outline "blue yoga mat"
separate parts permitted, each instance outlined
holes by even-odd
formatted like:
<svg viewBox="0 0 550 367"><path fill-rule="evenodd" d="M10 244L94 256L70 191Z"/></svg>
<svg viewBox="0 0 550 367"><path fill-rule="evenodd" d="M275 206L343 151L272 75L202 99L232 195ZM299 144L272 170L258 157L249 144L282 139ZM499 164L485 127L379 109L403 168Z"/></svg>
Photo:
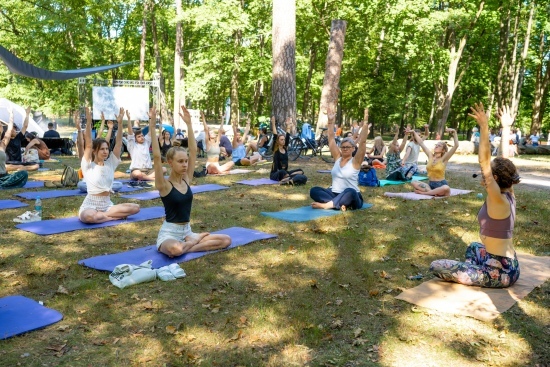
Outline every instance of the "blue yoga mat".
<svg viewBox="0 0 550 367"><path fill-rule="evenodd" d="M27 183L22 187L26 189L31 188L40 188L44 187L44 181L27 181Z"/></svg>
<svg viewBox="0 0 550 367"><path fill-rule="evenodd" d="M47 199L63 197L78 196L84 196L87 194L79 189L72 189L70 190L56 190L40 191L26 192L15 194L15 196L23 198L29 200L35 200L39 195L41 199ZM140 187L131 187L123 186L118 192L124 193L125 192L132 192L144 189Z"/></svg>
<svg viewBox="0 0 550 367"><path fill-rule="evenodd" d="M192 260L219 251L214 251L187 253L175 258L171 258L157 251L155 244L150 246L144 247L124 252L107 255L103 255L82 260L77 263L97 270L112 271L117 265L124 264L140 264L148 260L153 260L152 267L158 268L175 263L180 263ZM247 228L237 227L230 228L211 233L214 234L225 234L231 236L232 244L226 250L245 245L255 241L278 237L275 235L266 233Z"/></svg>
<svg viewBox="0 0 550 367"><path fill-rule="evenodd" d="M156 199L160 197L158 190L146 192L136 194L128 195L121 195L121 197L129 199L142 200L151 200ZM205 184L203 185L191 186L191 191L192 189L193 194L196 194L204 192L214 191L226 189L230 187L214 184Z"/></svg>
<svg viewBox="0 0 550 367"><path fill-rule="evenodd" d="M0 298L0 340L5 339L24 333L42 328L55 323L63 319L63 315L57 311L43 306L33 300L20 295Z"/></svg>
<svg viewBox="0 0 550 367"><path fill-rule="evenodd" d="M236 182L236 183L241 184L252 186L267 185L277 184L281 183L279 181L275 181L268 178L259 178L261 179L256 179L244 180Z"/></svg>
<svg viewBox="0 0 550 367"><path fill-rule="evenodd" d="M310 206L305 206L299 208L280 211L278 212L261 212L262 215L289 222L303 222L312 220L317 219L323 217L327 217L341 214L344 213L340 210L334 210L314 209ZM373 206L372 204L364 203L363 206L360 210L367 209Z"/></svg>
<svg viewBox="0 0 550 367"><path fill-rule="evenodd" d="M24 207L29 205L16 200L12 200L8 199L6 200L0 200L0 210L5 209L10 209Z"/></svg>
<svg viewBox="0 0 550 367"><path fill-rule="evenodd" d="M91 229L114 226L129 223L133 223L146 220L162 218L165 214L164 207L151 207L141 209L139 213L128 217L127 219L123 220L110 221L98 224L87 224L83 223L76 217L72 217L50 220L44 220L35 222L18 224L14 227L39 235L49 235L85 229Z"/></svg>
<svg viewBox="0 0 550 367"><path fill-rule="evenodd" d="M396 181L384 180L380 180L380 187L388 185L398 185L406 183L405 181ZM428 178L429 177L419 176L413 176L411 181L407 181L407 182L416 181L427 180Z"/></svg>

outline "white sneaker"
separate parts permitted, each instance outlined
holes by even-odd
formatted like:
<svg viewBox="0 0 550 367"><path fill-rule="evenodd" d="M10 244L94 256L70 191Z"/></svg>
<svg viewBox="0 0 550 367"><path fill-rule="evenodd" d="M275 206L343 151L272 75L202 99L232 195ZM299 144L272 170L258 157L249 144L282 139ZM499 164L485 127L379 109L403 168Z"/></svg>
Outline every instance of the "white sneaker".
<svg viewBox="0 0 550 367"><path fill-rule="evenodd" d="M21 223L28 223L32 222L41 221L41 219L40 214L36 211L28 211L13 219L14 222Z"/></svg>

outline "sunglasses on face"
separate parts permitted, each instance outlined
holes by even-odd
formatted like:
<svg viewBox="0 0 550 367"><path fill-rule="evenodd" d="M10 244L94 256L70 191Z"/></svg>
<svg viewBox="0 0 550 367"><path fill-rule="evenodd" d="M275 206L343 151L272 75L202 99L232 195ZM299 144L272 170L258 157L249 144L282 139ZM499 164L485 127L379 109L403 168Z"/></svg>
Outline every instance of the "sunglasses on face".
<svg viewBox="0 0 550 367"><path fill-rule="evenodd" d="M351 146L341 146L340 148L346 150L354 148Z"/></svg>

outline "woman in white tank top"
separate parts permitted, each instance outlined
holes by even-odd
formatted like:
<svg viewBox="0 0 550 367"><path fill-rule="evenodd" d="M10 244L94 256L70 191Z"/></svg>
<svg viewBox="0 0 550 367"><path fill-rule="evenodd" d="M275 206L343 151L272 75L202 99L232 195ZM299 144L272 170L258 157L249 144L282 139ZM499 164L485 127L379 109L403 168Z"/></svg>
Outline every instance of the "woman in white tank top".
<svg viewBox="0 0 550 367"><path fill-rule="evenodd" d="M346 138L341 142L340 149L335 142L334 124L336 115L331 111L327 111L328 124L327 122L329 146L332 156L335 160L334 166L331 172L332 176L332 184L330 188L314 187L310 190L310 196L314 201L311 208L318 209L332 209L344 211L348 209L358 209L362 207L363 201L358 185L358 175L366 149L366 139L369 133L371 124L370 124L362 129L357 143L357 151L354 157L352 154L355 148L355 142L350 138ZM363 125L364 127L368 120L368 109L365 109Z"/></svg>

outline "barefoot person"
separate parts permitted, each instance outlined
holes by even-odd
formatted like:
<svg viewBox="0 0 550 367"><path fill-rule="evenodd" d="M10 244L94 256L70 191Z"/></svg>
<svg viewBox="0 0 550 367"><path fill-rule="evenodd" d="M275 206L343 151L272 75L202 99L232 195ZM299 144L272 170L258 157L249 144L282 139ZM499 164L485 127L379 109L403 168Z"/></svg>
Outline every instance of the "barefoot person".
<svg viewBox="0 0 550 367"><path fill-rule="evenodd" d="M415 140L417 141L428 158L428 163L426 168L429 181L428 183L417 181L410 182L414 188L414 192L418 194L443 197L450 196L451 190L445 178L446 164L458 148L459 143L456 130L449 128L446 131L454 137L454 145L449 151L446 142L440 141L435 145L433 153L428 149L422 140L414 130L409 132L414 134Z"/></svg>
<svg viewBox="0 0 550 367"><path fill-rule="evenodd" d="M358 146L356 155L352 156L355 146L354 140L350 138L344 138L339 147L335 144L334 127L335 115L332 111L328 111L327 115L328 119L327 127L330 152L335 161L332 171L332 184L330 188L314 187L310 190L310 196L314 201L311 206L315 209L333 209L345 211L347 209L360 209L363 205L363 200L358 185L358 176L366 149L366 141L371 125L364 125L362 129L357 142ZM365 111L366 121L368 120L368 110Z"/></svg>
<svg viewBox="0 0 550 367"><path fill-rule="evenodd" d="M304 184L307 182L307 178L304 174L304 172L301 168L289 170L288 161L288 152L287 148L290 140L290 133L293 127L292 119L288 118L286 122L286 127L287 129L286 134L277 134L273 149L273 160L270 175L270 179L274 181L278 181L282 184ZM274 117L272 120L272 131L277 131L275 119Z"/></svg>
<svg viewBox="0 0 550 367"><path fill-rule="evenodd" d="M246 152L245 143L248 138L248 134L250 129L250 120L248 118L244 133L244 139L235 123L233 126L233 131L234 133L232 145L233 145L232 156L232 160L235 164L235 166L250 166L262 161L262 157L259 153L255 152L248 156L247 157Z"/></svg>
<svg viewBox="0 0 550 367"><path fill-rule="evenodd" d="M12 136L12 132L14 129L14 119L13 112L10 108L9 113L9 120L6 131L2 131L0 143L0 189L4 189L17 188L23 187L26 183L28 179L28 174L26 170L17 171L11 174L7 173L6 162L7 157L6 152L6 148L8 145Z"/></svg>
<svg viewBox="0 0 550 367"><path fill-rule="evenodd" d="M153 151L154 165L156 172L155 185L159 192L164 205L166 218L160 229L157 239L157 250L171 257L179 256L185 253L223 249L231 245L231 238L226 235L216 235L205 232L198 234L193 233L190 226L190 219L193 196L189 183L193 177L193 170L196 159L197 149L190 116L188 110L183 106L180 114L188 129L188 137L189 155L184 148L179 146L170 148L166 155L167 162L171 169L169 178L165 179L162 173L161 152L159 144L153 144ZM155 121L156 111L154 107L150 111L150 130L152 134L152 140L156 142L155 133Z"/></svg>
<svg viewBox="0 0 550 367"><path fill-rule="evenodd" d="M114 172L116 168L120 163L120 158L122 142L122 128L118 129L114 148L111 154L109 152L109 145L105 139L96 139L92 141L92 135L91 130L92 120L90 110L86 107L86 116L87 122L84 137L84 152L81 164L82 171L87 188L87 195L79 210L79 219L85 223L101 223L113 220L121 219L139 212L140 208L138 204L128 203L114 205L110 199L110 194L114 178ZM124 115L124 111L121 107L120 113L117 117L118 124L122 127L122 120Z"/></svg>
<svg viewBox="0 0 550 367"><path fill-rule="evenodd" d="M520 267L513 244L513 233L516 216L516 203L513 185L519 183L520 179L515 166L509 159L500 157L496 158L491 162L491 148L488 129L488 119L482 104L476 104L469 115L477 121L480 127L479 156L479 161L483 178L482 183L487 192L487 197L478 214L478 221L480 225L480 236L481 242L473 242L466 249L466 258L464 262L452 260L437 260L431 263L430 269L436 276L446 281L477 286L495 288L503 288L513 285L518 279L520 275ZM505 107L497 114L503 126L510 126L513 122L509 109Z"/></svg>
<svg viewBox="0 0 550 367"><path fill-rule="evenodd" d="M214 132L210 130L206 122L205 117L201 110L201 114L205 135L206 149L207 159L206 168L208 174L219 174L228 172L235 164L233 161L229 161L222 165L219 164L219 159L221 151L220 144L220 133L216 136ZM220 126L219 131L223 130L223 120Z"/></svg>

